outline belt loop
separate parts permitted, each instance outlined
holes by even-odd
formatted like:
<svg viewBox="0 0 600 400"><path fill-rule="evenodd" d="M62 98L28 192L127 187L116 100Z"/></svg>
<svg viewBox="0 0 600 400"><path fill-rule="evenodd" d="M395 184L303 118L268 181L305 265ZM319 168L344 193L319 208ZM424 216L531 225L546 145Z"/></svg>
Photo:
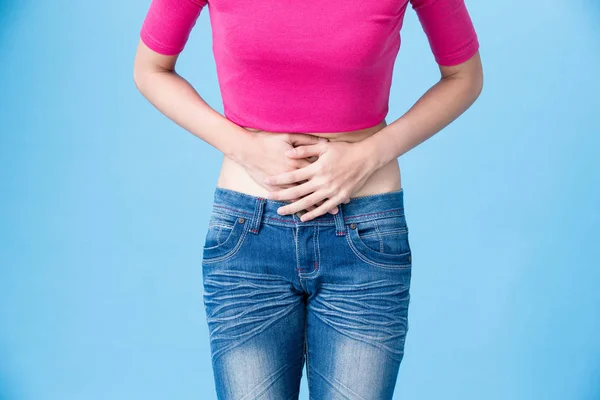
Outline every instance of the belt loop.
<svg viewBox="0 0 600 400"><path fill-rule="evenodd" d="M249 231L254 234L258 234L261 224L264 207L266 200L265 198L257 197L256 199L254 213L252 218L251 225Z"/></svg>
<svg viewBox="0 0 600 400"><path fill-rule="evenodd" d="M334 213L334 218L336 229L336 236L342 236L346 235L346 227L344 221L342 209L342 204L340 204L336 207L338 207L338 211L335 215Z"/></svg>

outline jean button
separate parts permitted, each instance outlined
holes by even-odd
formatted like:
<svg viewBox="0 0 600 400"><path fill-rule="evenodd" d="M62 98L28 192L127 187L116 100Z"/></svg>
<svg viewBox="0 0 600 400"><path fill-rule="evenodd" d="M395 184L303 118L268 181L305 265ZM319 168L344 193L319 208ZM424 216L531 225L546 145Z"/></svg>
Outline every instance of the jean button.
<svg viewBox="0 0 600 400"><path fill-rule="evenodd" d="M356 229L356 227L357 227L355 223L351 223L353 224L350 224L350 228L352 229Z"/></svg>
<svg viewBox="0 0 600 400"><path fill-rule="evenodd" d="M239 223L243 223L245 222L245 218L243 217L239 217L238 221Z"/></svg>

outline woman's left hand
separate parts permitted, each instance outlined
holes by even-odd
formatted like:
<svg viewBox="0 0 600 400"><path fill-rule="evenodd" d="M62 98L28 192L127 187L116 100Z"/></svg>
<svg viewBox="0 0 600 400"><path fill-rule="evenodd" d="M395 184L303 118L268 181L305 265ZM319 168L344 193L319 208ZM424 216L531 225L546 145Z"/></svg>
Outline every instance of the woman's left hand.
<svg viewBox="0 0 600 400"><path fill-rule="evenodd" d="M292 187L270 191L266 198L274 200L299 200L281 207L277 210L280 215L292 214L306 209L322 200L328 199L318 207L302 215L301 221L305 222L326 213L340 204L348 202L352 194L363 186L376 169L376 163L371 152L367 151L360 142L329 141L311 145L301 145L285 152L288 157L295 158L305 158L317 155L317 160L302 168L269 177L265 180L265 184L272 186L300 183Z"/></svg>

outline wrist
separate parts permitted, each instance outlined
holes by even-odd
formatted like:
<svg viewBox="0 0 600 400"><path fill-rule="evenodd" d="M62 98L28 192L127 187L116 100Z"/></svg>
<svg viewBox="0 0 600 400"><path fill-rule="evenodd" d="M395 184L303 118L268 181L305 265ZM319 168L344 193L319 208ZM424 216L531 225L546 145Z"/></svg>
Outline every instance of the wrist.
<svg viewBox="0 0 600 400"><path fill-rule="evenodd" d="M390 146L386 146L382 138L382 136L377 133L361 141L361 150L367 166L371 171L375 171L387 164L395 158L393 154L390 151Z"/></svg>
<svg viewBox="0 0 600 400"><path fill-rule="evenodd" d="M249 155L252 151L252 147L255 142L254 140L254 132L241 128L238 132L232 139L228 144L228 145L223 152L225 156L233 160L237 163L244 166L247 161Z"/></svg>

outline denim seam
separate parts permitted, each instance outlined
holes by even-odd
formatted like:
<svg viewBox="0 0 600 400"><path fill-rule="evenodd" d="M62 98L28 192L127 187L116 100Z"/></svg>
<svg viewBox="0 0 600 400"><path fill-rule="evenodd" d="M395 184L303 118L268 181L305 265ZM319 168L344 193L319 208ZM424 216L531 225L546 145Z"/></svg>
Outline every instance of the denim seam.
<svg viewBox="0 0 600 400"><path fill-rule="evenodd" d="M350 235L346 235L348 244L355 255L364 262L374 266L386 269L395 270L411 269L413 263L409 262L408 264L388 264L380 263L364 256L355 246L350 238Z"/></svg>
<svg viewBox="0 0 600 400"><path fill-rule="evenodd" d="M224 192L228 193L228 196L232 196L245 198L250 199L255 202L257 196L252 195L245 193L225 188L218 187L217 189L220 191L224 191ZM269 199L268 201L273 203L284 204L288 204L288 203L280 201L274 200Z"/></svg>
<svg viewBox="0 0 600 400"><path fill-rule="evenodd" d="M217 234L216 236L217 240L217 244L219 245L221 244L220 240L220 236L222 232L223 227L221 226L223 225L215 225L217 228Z"/></svg>
<svg viewBox="0 0 600 400"><path fill-rule="evenodd" d="M306 273L300 272L303 270L302 268L298 271L301 278L312 278L316 277L319 273L320 269L320 246L318 245L319 229L319 225L314 226L313 239L313 253L315 258L315 262L317 266L311 271Z"/></svg>
<svg viewBox="0 0 600 400"><path fill-rule="evenodd" d="M214 226L226 228L231 229L233 228L234 224L227 224L221 221L214 221L209 223L209 227L213 227Z"/></svg>
<svg viewBox="0 0 600 400"><path fill-rule="evenodd" d="M318 243L319 229L318 225L313 227L313 253L314 261L315 263L313 268L313 272L317 272L318 270L318 260L317 253Z"/></svg>
<svg viewBox="0 0 600 400"><path fill-rule="evenodd" d="M374 223L378 241L379 241L380 252L383 252L384 250L383 242L377 221L376 219L374 222Z"/></svg>
<svg viewBox="0 0 600 400"><path fill-rule="evenodd" d="M244 227L242 234L238 240L238 241L233 249L225 255L213 258L207 259L203 258L202 261L203 264L210 264L226 260L234 256L239 250L245 239L247 235L248 229L244 229L247 227Z"/></svg>
<svg viewBox="0 0 600 400"><path fill-rule="evenodd" d="M306 308L305 325L305 339L304 337L305 343L305 352L306 360L307 380L307 385L309 388L309 393L310 391L310 376L309 359L308 338L308 333L307 335L308 327L308 307Z"/></svg>
<svg viewBox="0 0 600 400"><path fill-rule="evenodd" d="M343 217L344 221L351 220L355 218L367 216L391 214L390 216L404 216L404 213L399 214L395 213L399 211L404 211L404 208L394 208L387 210L361 214L352 215ZM232 208L224 206L217 204L215 204L212 206L225 209L245 215L252 216L254 215L254 213ZM296 224L296 222L292 220L286 220L278 218L265 216L265 219L282 222L290 224ZM329 220L320 222L320 224L325 225L335 225L335 221L333 217Z"/></svg>
<svg viewBox="0 0 600 400"><path fill-rule="evenodd" d="M316 226L317 230L317 236L316 240L317 244L317 249L316 262L317 262L316 266L316 270L319 271L321 268L321 258L319 236L320 231L320 227L318 225Z"/></svg>
<svg viewBox="0 0 600 400"><path fill-rule="evenodd" d="M405 216L403 212L404 208L393 208L388 210L369 213L352 215L343 217L344 222L360 222L359 220L364 217L379 215L383 218L388 217L403 217ZM296 221L282 219L273 217L263 216L263 223L280 226L297 225ZM219 208L231 211L238 214L230 214L237 216L253 216L254 213L216 204L213 206ZM335 226L335 221L333 218L326 221L320 221L311 225L331 226ZM272 221L281 222L281 224L270 222ZM310 226L310 220L308 224L303 226Z"/></svg>

